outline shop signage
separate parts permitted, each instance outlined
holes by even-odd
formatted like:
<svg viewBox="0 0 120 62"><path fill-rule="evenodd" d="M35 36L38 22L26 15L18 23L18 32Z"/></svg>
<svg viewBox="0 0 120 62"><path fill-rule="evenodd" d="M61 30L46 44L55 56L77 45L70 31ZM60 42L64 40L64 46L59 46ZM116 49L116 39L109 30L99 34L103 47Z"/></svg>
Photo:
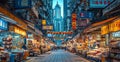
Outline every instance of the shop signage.
<svg viewBox="0 0 120 62"><path fill-rule="evenodd" d="M114 0L89 0L90 4L90 8L103 8L112 2Z"/></svg>
<svg viewBox="0 0 120 62"><path fill-rule="evenodd" d="M14 0L15 2L14 6L16 6L14 7L20 9L27 8L31 8L32 6L32 1L30 0Z"/></svg>
<svg viewBox="0 0 120 62"><path fill-rule="evenodd" d="M83 27L83 26L87 26L88 22L89 24L89 19L79 19L77 22L78 26Z"/></svg>
<svg viewBox="0 0 120 62"><path fill-rule="evenodd" d="M53 30L53 26L42 26L42 29L45 30Z"/></svg>
<svg viewBox="0 0 120 62"><path fill-rule="evenodd" d="M54 35L52 34L47 34L47 37L52 37Z"/></svg>
<svg viewBox="0 0 120 62"><path fill-rule="evenodd" d="M24 36L26 36L26 31L18 27L14 26L14 31L15 33L20 34Z"/></svg>
<svg viewBox="0 0 120 62"><path fill-rule="evenodd" d="M74 33L70 31L68 32L54 32L50 31L46 33L51 34L71 34Z"/></svg>
<svg viewBox="0 0 120 62"><path fill-rule="evenodd" d="M93 13L92 12L88 12L85 11L81 12L80 13L80 18L92 18L93 17Z"/></svg>
<svg viewBox="0 0 120 62"><path fill-rule="evenodd" d="M120 19L118 19L113 22L114 23L109 24L109 32L113 32L118 31L120 30Z"/></svg>
<svg viewBox="0 0 120 62"><path fill-rule="evenodd" d="M109 26L107 25L103 26L102 25L101 31L102 36L103 35L109 33Z"/></svg>
<svg viewBox="0 0 120 62"><path fill-rule="evenodd" d="M113 9L119 5L120 5L120 0L116 0L104 9L103 10L103 14L105 14Z"/></svg>
<svg viewBox="0 0 120 62"><path fill-rule="evenodd" d="M42 20L42 25L46 25L46 20Z"/></svg>
<svg viewBox="0 0 120 62"><path fill-rule="evenodd" d="M72 15L72 29L75 30L76 30L76 20L77 16L74 12Z"/></svg>
<svg viewBox="0 0 120 62"><path fill-rule="evenodd" d="M109 24L102 27L101 30L101 34L103 35L111 32L115 32L120 30L120 19L118 19L113 22Z"/></svg>
<svg viewBox="0 0 120 62"><path fill-rule="evenodd" d="M2 19L0 19L0 29L3 30L7 30L8 28L8 23Z"/></svg>

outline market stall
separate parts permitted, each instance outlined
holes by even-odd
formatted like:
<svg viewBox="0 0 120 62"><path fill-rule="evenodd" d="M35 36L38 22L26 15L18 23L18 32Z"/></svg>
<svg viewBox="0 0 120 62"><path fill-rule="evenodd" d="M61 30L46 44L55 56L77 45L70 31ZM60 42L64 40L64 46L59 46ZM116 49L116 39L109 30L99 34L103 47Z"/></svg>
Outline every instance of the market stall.
<svg viewBox="0 0 120 62"><path fill-rule="evenodd" d="M8 21L7 23L4 19L0 18L0 62L8 61L9 59L9 55L8 51L5 50L10 50L11 48L11 43L12 45L11 39L12 38L8 37L7 36L3 34L3 32L7 32L8 30Z"/></svg>
<svg viewBox="0 0 120 62"><path fill-rule="evenodd" d="M88 41L84 41L88 44L87 59L88 58L92 60L99 61L103 61L104 62L105 61L109 61L109 53L108 55L109 51L109 46L110 44L109 43L112 38L111 39L111 34L107 34L112 32L108 32L111 30L109 29L114 30L118 28L114 27L112 27L114 26L112 25L117 26L112 23L115 23L112 21L114 21L118 18L120 17L117 16L115 17L113 17L103 21L95 23L90 26L84 30L84 32L87 36L88 38L85 39ZM117 23L119 23L118 21Z"/></svg>
<svg viewBox="0 0 120 62"><path fill-rule="evenodd" d="M28 36L26 44L28 51L29 49L30 56L38 56L36 55L40 54L40 49L39 51L40 45L40 41L39 41L36 39L34 34L28 34Z"/></svg>
<svg viewBox="0 0 120 62"><path fill-rule="evenodd" d="M113 20L114 21L110 23L105 25L102 27L101 28L101 32L102 36L106 36L106 39L105 40L109 42L107 43L109 47L109 57L110 61L117 62L119 62L120 60L120 53L119 55L120 48L119 50L120 45L119 47L120 41L119 43L120 39L120 31L119 33L120 29L120 18L115 18L117 19ZM103 30L104 28L105 30L106 31Z"/></svg>

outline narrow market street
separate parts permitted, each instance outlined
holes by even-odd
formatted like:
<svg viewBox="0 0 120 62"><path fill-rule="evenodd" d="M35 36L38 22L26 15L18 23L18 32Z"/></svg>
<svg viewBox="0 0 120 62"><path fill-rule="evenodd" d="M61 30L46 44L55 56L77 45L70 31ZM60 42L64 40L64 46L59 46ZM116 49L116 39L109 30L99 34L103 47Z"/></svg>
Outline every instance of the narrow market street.
<svg viewBox="0 0 120 62"><path fill-rule="evenodd" d="M120 62L120 0L0 0L0 62Z"/></svg>
<svg viewBox="0 0 120 62"><path fill-rule="evenodd" d="M55 50L57 51L52 51L45 53L47 54L40 55L37 57L33 57L29 60L25 62L91 62L79 56L72 53L66 52L68 51L60 50Z"/></svg>

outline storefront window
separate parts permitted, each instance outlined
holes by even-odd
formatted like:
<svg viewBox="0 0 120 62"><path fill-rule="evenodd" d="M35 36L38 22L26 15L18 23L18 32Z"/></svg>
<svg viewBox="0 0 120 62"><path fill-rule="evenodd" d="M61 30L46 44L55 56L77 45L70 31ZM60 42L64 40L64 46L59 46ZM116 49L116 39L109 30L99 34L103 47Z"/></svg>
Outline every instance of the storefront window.
<svg viewBox="0 0 120 62"><path fill-rule="evenodd" d="M0 33L0 43L3 47L3 38L8 38L10 35L12 38L12 46L16 48L18 48L22 47L22 43L24 42L24 38L20 35L12 32L7 32L9 31ZM21 44L21 45L20 46L20 44Z"/></svg>
<svg viewBox="0 0 120 62"><path fill-rule="evenodd" d="M120 31L118 32L116 32L112 33L112 36L115 37L120 37Z"/></svg>

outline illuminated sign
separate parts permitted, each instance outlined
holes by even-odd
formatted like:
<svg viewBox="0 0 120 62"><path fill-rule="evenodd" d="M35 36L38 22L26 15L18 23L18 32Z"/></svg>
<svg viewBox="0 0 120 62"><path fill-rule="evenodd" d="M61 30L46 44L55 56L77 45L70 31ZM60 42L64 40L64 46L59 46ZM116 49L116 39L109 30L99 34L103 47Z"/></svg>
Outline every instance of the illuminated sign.
<svg viewBox="0 0 120 62"><path fill-rule="evenodd" d="M120 29L120 19L118 19L113 22L114 23L109 24L109 30L110 32L119 31Z"/></svg>
<svg viewBox="0 0 120 62"><path fill-rule="evenodd" d="M106 25L102 27L101 30L101 34L103 35L109 33L109 27L110 26Z"/></svg>
<svg viewBox="0 0 120 62"><path fill-rule="evenodd" d="M70 31L68 32L54 32L50 31L46 33L51 34L71 34L74 33Z"/></svg>
<svg viewBox="0 0 120 62"><path fill-rule="evenodd" d="M103 26L101 29L101 34L103 35L111 32L115 32L120 30L120 19L118 19L108 25Z"/></svg>
<svg viewBox="0 0 120 62"><path fill-rule="evenodd" d="M14 32L20 34L24 36L26 36L26 31L18 27L14 26Z"/></svg>
<svg viewBox="0 0 120 62"><path fill-rule="evenodd" d="M114 0L89 0L90 4L90 8L103 8L112 2Z"/></svg>
<svg viewBox="0 0 120 62"><path fill-rule="evenodd" d="M46 20L42 20L42 25L46 25Z"/></svg>
<svg viewBox="0 0 120 62"><path fill-rule="evenodd" d="M0 29L3 30L7 30L8 28L8 23L2 19L0 19Z"/></svg>
<svg viewBox="0 0 120 62"><path fill-rule="evenodd" d="M47 34L47 37L52 37L54 35L51 34Z"/></svg>
<svg viewBox="0 0 120 62"><path fill-rule="evenodd" d="M77 16L74 12L72 15L72 29L75 30L76 30L76 20Z"/></svg>
<svg viewBox="0 0 120 62"><path fill-rule="evenodd" d="M92 12L88 12L85 11L81 12L80 13L80 18L92 18L93 17L93 13Z"/></svg>
<svg viewBox="0 0 120 62"><path fill-rule="evenodd" d="M15 6L14 4L15 8L31 8L32 6L32 1L30 0L15 0Z"/></svg>
<svg viewBox="0 0 120 62"><path fill-rule="evenodd" d="M53 26L42 26L42 29L45 30L53 30Z"/></svg>

